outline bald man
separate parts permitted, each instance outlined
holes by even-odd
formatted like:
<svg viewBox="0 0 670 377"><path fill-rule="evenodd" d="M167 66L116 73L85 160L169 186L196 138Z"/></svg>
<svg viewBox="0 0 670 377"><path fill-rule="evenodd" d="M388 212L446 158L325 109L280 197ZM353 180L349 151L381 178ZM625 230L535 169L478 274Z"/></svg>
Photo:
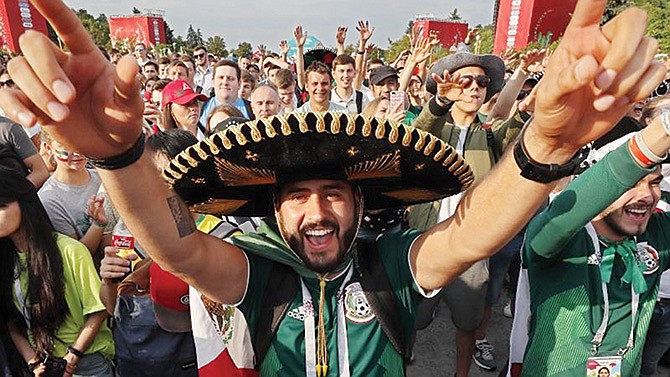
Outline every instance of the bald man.
<svg viewBox="0 0 670 377"><path fill-rule="evenodd" d="M252 110L257 120L279 114L281 109L281 101L277 91L273 86L267 85L261 85L255 89L251 94L250 99Z"/></svg>

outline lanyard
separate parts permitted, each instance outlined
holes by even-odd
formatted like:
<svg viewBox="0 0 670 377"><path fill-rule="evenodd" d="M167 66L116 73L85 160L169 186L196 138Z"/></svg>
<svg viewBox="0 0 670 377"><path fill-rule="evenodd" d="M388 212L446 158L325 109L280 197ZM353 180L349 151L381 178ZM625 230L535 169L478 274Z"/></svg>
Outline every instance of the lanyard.
<svg viewBox="0 0 670 377"><path fill-rule="evenodd" d="M15 268L15 278L14 282L15 294L23 316L26 323L28 329L31 329L30 322L30 314L27 307L26 300L25 296L24 296L20 280L20 269L18 265Z"/></svg>
<svg viewBox="0 0 670 377"><path fill-rule="evenodd" d="M305 346L306 376L313 377L317 375L316 366L316 341L314 307L312 297L301 277L303 304L306 313L304 318ZM350 264L347 274L337 292L337 331L338 353L338 364L340 373L340 377L350 377L348 343L346 331L346 324L343 301L343 289L353 275L353 269Z"/></svg>
<svg viewBox="0 0 670 377"><path fill-rule="evenodd" d="M610 309L607 285L605 282L601 282L602 293L604 302L603 309L604 312L602 321L592 341L592 346L591 353L595 356L604 339L609 319L609 313ZM625 347L618 350L617 355L622 356L634 346L634 333L636 322L637 313L639 306L639 294L634 291L632 283L631 286L631 299L632 297L631 308L632 312L631 317L631 330ZM586 225L586 229L593 242L595 252L602 255L599 241L595 229L591 223Z"/></svg>

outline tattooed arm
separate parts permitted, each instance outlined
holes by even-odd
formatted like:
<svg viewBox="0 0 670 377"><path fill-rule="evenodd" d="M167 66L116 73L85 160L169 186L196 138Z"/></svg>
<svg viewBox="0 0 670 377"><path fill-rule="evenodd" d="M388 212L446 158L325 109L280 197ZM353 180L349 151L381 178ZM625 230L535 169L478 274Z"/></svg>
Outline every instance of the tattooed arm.
<svg viewBox="0 0 670 377"><path fill-rule="evenodd" d="M244 293L247 277L247 260L240 249L215 237L197 231L194 221L186 205L175 193L167 188L164 181L159 176L149 155L145 154L139 161L125 168L114 170L99 170L100 175L115 206L130 229L154 260L214 300L227 304L237 303Z"/></svg>

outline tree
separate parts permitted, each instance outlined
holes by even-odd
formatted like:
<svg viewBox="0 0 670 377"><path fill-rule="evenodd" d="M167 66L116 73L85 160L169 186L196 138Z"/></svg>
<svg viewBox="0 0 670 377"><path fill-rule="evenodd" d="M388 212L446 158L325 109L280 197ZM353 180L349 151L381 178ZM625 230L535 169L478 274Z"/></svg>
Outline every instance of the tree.
<svg viewBox="0 0 670 377"><path fill-rule="evenodd" d="M647 11L649 18L649 22L647 32L649 36L656 38L659 42L659 52L668 54L670 51L670 23L667 22L670 18L670 4L668 4L667 0L635 0L636 5L641 7Z"/></svg>
<svg viewBox="0 0 670 377"><path fill-rule="evenodd" d="M228 52L226 49L226 44L224 38L218 35L207 38L205 45L206 49L207 47L208 52L221 57L228 57Z"/></svg>
<svg viewBox="0 0 670 377"><path fill-rule="evenodd" d="M166 20L164 20L164 24L166 37L166 44L171 45L175 42L174 39L175 39L174 30L171 28Z"/></svg>
<svg viewBox="0 0 670 377"><path fill-rule="evenodd" d="M88 13L86 9L78 9L80 10L75 10L75 12L85 28L91 36L95 44L102 46L108 49L111 48L110 31L107 18L104 14L100 14L97 18Z"/></svg>
<svg viewBox="0 0 670 377"><path fill-rule="evenodd" d="M196 47L204 44L204 39L202 35L202 33L200 29L195 30L192 25L189 25L189 26L186 37L186 44L187 48L192 49Z"/></svg>
<svg viewBox="0 0 670 377"><path fill-rule="evenodd" d="M253 51L253 46L248 42L240 42L237 47L237 48L229 52L239 57L242 56L251 56Z"/></svg>
<svg viewBox="0 0 670 377"><path fill-rule="evenodd" d="M451 21L461 21L462 19L462 18L458 12L457 8L456 7L448 17L448 20Z"/></svg>

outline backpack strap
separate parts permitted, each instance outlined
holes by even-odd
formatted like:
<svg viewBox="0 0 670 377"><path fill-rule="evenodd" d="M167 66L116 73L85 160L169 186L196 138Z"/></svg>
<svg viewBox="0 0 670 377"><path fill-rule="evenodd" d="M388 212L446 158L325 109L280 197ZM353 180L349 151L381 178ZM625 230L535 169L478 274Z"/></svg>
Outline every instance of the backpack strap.
<svg viewBox="0 0 670 377"><path fill-rule="evenodd" d="M485 129L486 133L487 145L491 152L493 157L494 163L495 164L498 162L499 158L498 154L496 152L495 145L495 141L493 131L489 128L491 127L486 127Z"/></svg>
<svg viewBox="0 0 670 377"><path fill-rule="evenodd" d="M360 276L359 280L367 300L378 319L382 329L390 341L393 347L398 351L406 362L411 354L411 344L405 340L405 333L398 310L399 306L396 298L394 294L374 240L366 240L358 239L359 248L358 255L359 270Z"/></svg>
<svg viewBox="0 0 670 377"><path fill-rule="evenodd" d="M256 327L254 337L252 342L255 355L255 369L258 370L268 350L272 340L276 335L279 325L285 316L291 303L296 295L298 285L297 274L288 266L278 263L274 263L272 271L268 279L267 288L260 309L260 313Z"/></svg>
<svg viewBox="0 0 670 377"><path fill-rule="evenodd" d="M356 90L355 93L356 97L355 101L356 101L357 112L358 114L362 113L363 109L362 107L364 106L362 105L363 99L363 93L360 91Z"/></svg>

